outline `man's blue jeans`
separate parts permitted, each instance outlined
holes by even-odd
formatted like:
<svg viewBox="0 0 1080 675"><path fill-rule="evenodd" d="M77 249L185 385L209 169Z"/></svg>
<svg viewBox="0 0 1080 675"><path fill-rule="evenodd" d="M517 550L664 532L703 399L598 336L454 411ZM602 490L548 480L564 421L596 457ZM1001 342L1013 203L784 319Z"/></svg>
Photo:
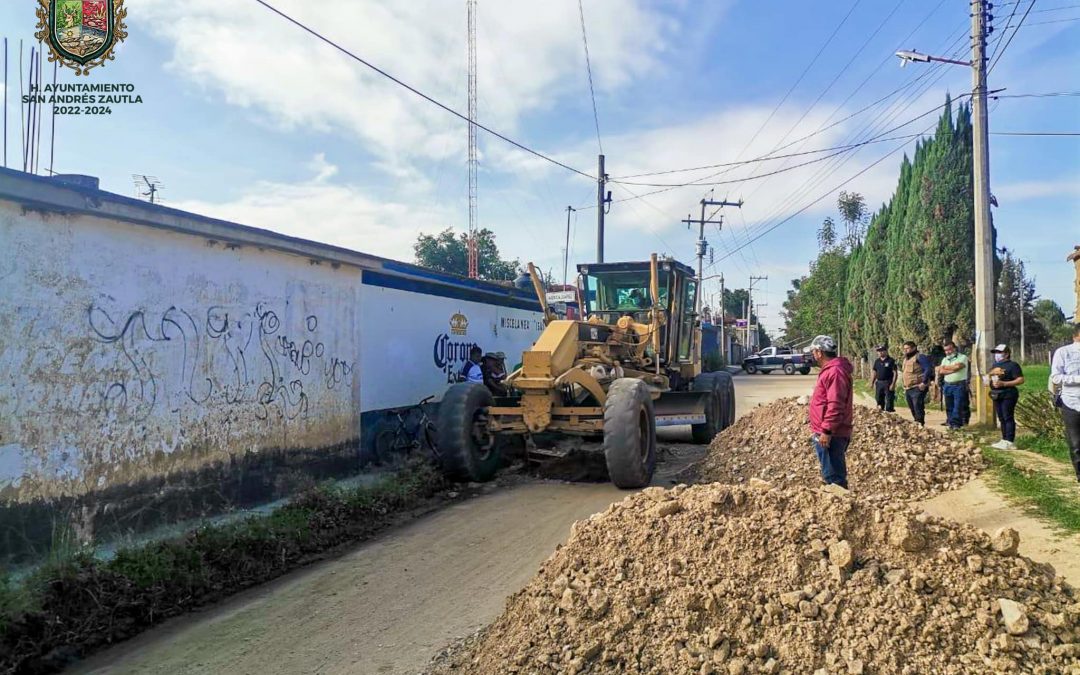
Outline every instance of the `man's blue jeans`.
<svg viewBox="0 0 1080 675"><path fill-rule="evenodd" d="M845 455L851 438L832 437L829 444L828 448L823 447L818 440L818 435L814 433L812 440L820 465L822 478L826 484L836 484L848 488Z"/></svg>
<svg viewBox="0 0 1080 675"><path fill-rule="evenodd" d="M947 414L947 423L950 428L958 428L964 426L964 413L968 392L966 382L959 382L957 383L945 383L943 390L943 394L944 402Z"/></svg>

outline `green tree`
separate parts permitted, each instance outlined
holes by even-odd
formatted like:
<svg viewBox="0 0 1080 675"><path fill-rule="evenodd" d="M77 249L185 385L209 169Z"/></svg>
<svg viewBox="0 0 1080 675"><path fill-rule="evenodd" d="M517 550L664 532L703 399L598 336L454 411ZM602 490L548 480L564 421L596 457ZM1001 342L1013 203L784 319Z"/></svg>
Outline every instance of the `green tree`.
<svg viewBox="0 0 1080 675"><path fill-rule="evenodd" d="M843 319L842 311L845 304L849 257L840 247L822 252L811 264L809 274L792 282L793 287L783 305L786 320L785 339L792 343L804 342L820 334L826 334L844 340ZM848 351L844 343L844 352Z"/></svg>
<svg viewBox="0 0 1080 675"><path fill-rule="evenodd" d="M723 308L726 314L738 318L743 318L746 305L750 298L747 289L735 289L725 288L723 298ZM757 313L751 312L750 323L758 327L757 336L759 346L763 348L771 345L771 340L758 318ZM746 341L741 331L738 336L740 343Z"/></svg>
<svg viewBox="0 0 1080 675"><path fill-rule="evenodd" d="M1071 328L1066 321L1065 314L1059 305L1053 300L1044 298L1035 302L1032 309L1032 315L1045 330L1052 342L1068 342L1071 338Z"/></svg>
<svg viewBox="0 0 1080 675"><path fill-rule="evenodd" d="M1034 302L1037 297L1034 281L1028 277L1023 260L1016 259L1008 249L1002 249L1002 264L995 297L996 336L998 341L1010 344L1015 352L1021 340L1021 311L1024 316L1024 337L1027 344L1036 344L1048 342L1051 334L1037 318L1034 312Z"/></svg>
<svg viewBox="0 0 1080 675"><path fill-rule="evenodd" d="M894 196L871 217L863 239L853 248L847 286L850 290L844 320L856 353L869 354L876 344L886 343L894 347L909 339L927 347L949 338L963 345L974 341L974 222L972 204L972 140L970 106L960 105L954 118L951 101L947 101L933 136L917 142L913 158L903 157Z"/></svg>
<svg viewBox="0 0 1080 675"><path fill-rule="evenodd" d="M837 201L837 207L841 217L847 227L843 243L847 248L852 249L862 243L865 232L868 217L867 208L864 197L856 192L840 191Z"/></svg>
<svg viewBox="0 0 1080 675"><path fill-rule="evenodd" d="M420 233L414 246L416 264L439 271L466 276L468 272L467 241L468 237L467 233L455 233L453 228L448 228L435 235ZM507 260L502 259L495 241L495 234L487 228L478 231L478 252L479 256L478 275L481 279L503 281L516 279L522 267L519 259Z"/></svg>

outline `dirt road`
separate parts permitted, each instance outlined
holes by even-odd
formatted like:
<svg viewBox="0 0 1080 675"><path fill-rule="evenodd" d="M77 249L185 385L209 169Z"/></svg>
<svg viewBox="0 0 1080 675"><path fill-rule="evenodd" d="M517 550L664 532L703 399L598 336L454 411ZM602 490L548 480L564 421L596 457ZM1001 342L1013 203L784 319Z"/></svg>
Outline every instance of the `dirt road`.
<svg viewBox="0 0 1080 675"><path fill-rule="evenodd" d="M366 543L343 557L313 566L268 586L247 592L206 612L175 620L91 659L74 669L82 673L223 673L267 675L302 673L413 673L419 671L441 647L491 621L501 610L506 597L525 585L542 563L568 535L570 525L626 495L608 484L541 482L495 492L456 505ZM813 376L737 376L738 415L761 402L809 392ZM670 484L670 476L702 452L700 447L678 443L680 430L664 430L661 439L667 461L658 472L656 484Z"/></svg>

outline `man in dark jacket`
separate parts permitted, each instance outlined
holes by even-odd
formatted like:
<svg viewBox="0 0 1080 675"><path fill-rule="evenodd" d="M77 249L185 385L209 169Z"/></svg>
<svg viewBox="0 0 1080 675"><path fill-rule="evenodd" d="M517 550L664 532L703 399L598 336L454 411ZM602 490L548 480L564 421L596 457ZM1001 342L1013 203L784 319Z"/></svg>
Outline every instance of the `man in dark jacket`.
<svg viewBox="0 0 1080 675"><path fill-rule="evenodd" d="M853 409L852 364L845 358L838 356L836 342L829 336L820 335L814 338L809 347L820 370L809 406L809 420L814 448L819 460L823 480L827 484L836 484L846 489L848 485L845 455L852 435Z"/></svg>
<svg viewBox="0 0 1080 675"><path fill-rule="evenodd" d="M902 348L904 357L901 367L902 385L905 391L905 397L915 422L921 425L925 425L925 405L927 394L934 377L934 368L930 359L925 355L920 353L916 344L912 340L904 343Z"/></svg>
<svg viewBox="0 0 1080 675"><path fill-rule="evenodd" d="M895 389L898 376L898 367L896 362L888 353L888 347L883 344L876 348L879 357L873 364L873 378L876 400L878 408L886 412L895 412Z"/></svg>

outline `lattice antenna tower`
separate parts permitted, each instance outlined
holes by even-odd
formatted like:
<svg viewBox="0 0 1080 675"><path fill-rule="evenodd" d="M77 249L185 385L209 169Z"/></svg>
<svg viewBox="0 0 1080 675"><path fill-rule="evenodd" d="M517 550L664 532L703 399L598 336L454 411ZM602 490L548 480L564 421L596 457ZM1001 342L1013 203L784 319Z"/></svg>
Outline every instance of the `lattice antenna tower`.
<svg viewBox="0 0 1080 675"><path fill-rule="evenodd" d="M476 47L476 0L466 0L467 9L468 75L468 100L467 104L468 130L468 274L469 278L478 278L479 257L478 252L477 203L477 130L474 122L477 114L477 70Z"/></svg>
<svg viewBox="0 0 1080 675"><path fill-rule="evenodd" d="M159 193L165 186L156 176L152 176L141 174L131 174L135 189L135 197L153 203L159 203L162 201Z"/></svg>

